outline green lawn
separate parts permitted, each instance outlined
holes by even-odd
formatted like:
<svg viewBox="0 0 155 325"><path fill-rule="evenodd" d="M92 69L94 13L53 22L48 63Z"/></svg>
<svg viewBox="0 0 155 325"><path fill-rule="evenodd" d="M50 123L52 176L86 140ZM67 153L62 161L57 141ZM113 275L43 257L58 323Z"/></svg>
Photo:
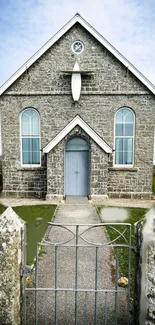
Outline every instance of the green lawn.
<svg viewBox="0 0 155 325"><path fill-rule="evenodd" d="M144 217L147 211L147 209L143 208L132 208L128 207L124 209L126 209L129 211L129 215L128 219L123 222L128 223L132 224L132 232L131 241L132 246L134 246L134 242L135 238L134 233L134 223L138 221ZM118 249L119 270L119 276L122 277L120 276L128 277L128 249L123 247ZM131 296L133 296L134 292L134 253L132 250L131 255L131 283L130 281L131 287ZM116 232L108 227L107 226L107 231L110 238L110 240L112 240L116 238ZM116 244L123 244L124 242L123 238L120 238L118 243ZM97 209L100 215L100 212L103 207L104 206L99 206ZM123 226L122 228L121 225L116 227L120 231L124 230L123 229ZM113 268L111 271L112 276L115 277L114 270ZM126 237L127 239L128 235L126 232ZM114 254L115 256L115 251Z"/></svg>
<svg viewBox="0 0 155 325"><path fill-rule="evenodd" d="M27 222L27 264L31 264L36 254L37 241L38 242L40 242L44 235L47 229L47 222L51 221L53 217L56 206L57 205L37 205L35 206L18 206L13 208L14 210L23 220Z"/></svg>
<svg viewBox="0 0 155 325"><path fill-rule="evenodd" d="M36 254L37 241L38 242L40 242L44 235L47 229L47 222L51 221L53 217L56 207L56 205L37 205L35 206L21 206L13 207L13 209L26 223L27 221L27 264L31 264ZM2 212L7 208L2 205L0 205L0 214L4 213Z"/></svg>
<svg viewBox="0 0 155 325"><path fill-rule="evenodd" d="M6 209L6 207L1 204L0 205L0 216Z"/></svg>

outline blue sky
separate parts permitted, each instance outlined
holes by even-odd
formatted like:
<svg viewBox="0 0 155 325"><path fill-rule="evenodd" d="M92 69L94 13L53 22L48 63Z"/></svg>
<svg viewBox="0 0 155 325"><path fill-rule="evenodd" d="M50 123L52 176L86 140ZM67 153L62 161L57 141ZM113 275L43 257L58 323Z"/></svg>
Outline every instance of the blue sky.
<svg viewBox="0 0 155 325"><path fill-rule="evenodd" d="M95 28L118 50L133 64L155 85L155 0L64 0L0 0L0 86L31 56L71 18L78 12Z"/></svg>

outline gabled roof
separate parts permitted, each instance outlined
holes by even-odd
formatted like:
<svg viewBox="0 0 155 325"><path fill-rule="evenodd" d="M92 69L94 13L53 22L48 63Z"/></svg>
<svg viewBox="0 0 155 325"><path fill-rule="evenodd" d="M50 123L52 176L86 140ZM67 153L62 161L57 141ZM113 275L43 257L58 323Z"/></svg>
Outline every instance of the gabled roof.
<svg viewBox="0 0 155 325"><path fill-rule="evenodd" d="M62 129L58 135L49 143L43 148L43 153L48 153L64 138L72 129L78 125L79 126L98 144L106 153L112 153L112 148L96 133L81 117L77 115L66 127Z"/></svg>
<svg viewBox="0 0 155 325"><path fill-rule="evenodd" d="M36 52L25 64L21 66L22 67L16 71L0 88L0 95L18 79L32 64L44 54L47 50L75 24L78 22L80 24L92 35L106 48L125 66L154 94L155 94L155 86L141 73L120 53L99 33L83 18L78 14L76 14L72 19L68 21L68 23L64 25L64 27L59 30L55 35Z"/></svg>
<svg viewBox="0 0 155 325"><path fill-rule="evenodd" d="M99 33L83 18L78 14L76 14L72 19L68 21L68 23L63 26L51 39L47 42L23 65L0 87L0 95L18 79L34 62L38 59L61 37L75 24L78 22L80 24L92 35L106 48L125 66L154 94L155 94L155 86L141 73L119 52Z"/></svg>

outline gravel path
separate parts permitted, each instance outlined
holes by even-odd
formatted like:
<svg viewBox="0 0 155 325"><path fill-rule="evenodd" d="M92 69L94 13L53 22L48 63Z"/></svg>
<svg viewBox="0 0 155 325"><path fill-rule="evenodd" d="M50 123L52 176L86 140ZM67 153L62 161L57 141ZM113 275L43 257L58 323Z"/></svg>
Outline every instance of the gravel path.
<svg viewBox="0 0 155 325"><path fill-rule="evenodd" d="M70 244L75 245L75 237L72 239L75 229L73 224L98 224L100 221L95 209L90 203L80 205L73 205L65 204L58 207L54 223L69 224L69 229L71 232L57 226L52 227L46 237L47 241L55 242L66 241L70 239ZM107 294L107 300L105 303L105 293L97 293L97 302L96 323L95 322L95 296L94 292L86 294L82 292L78 293L77 304L77 325L87 324L91 325L95 324L101 325L103 324L114 325L115 294ZM78 247L78 288L89 289L95 290L96 247ZM71 289L75 288L75 266L76 262L75 257L75 247L68 247L64 245L63 247L58 247L58 266L57 279L58 287ZM38 270L38 287L47 288L55 288L55 248L52 246L44 247L44 257L39 259ZM63 291L57 294L57 308L58 314L57 325L62 325L64 324L71 325L75 324L75 292L68 292L66 295ZM111 275L111 264L115 261L110 259L111 252L111 248L100 248L98 250L98 288L103 289L114 289L114 284ZM38 295L38 325L46 324L51 325L56 324L54 319L55 311L54 305L55 301L54 293L42 291ZM118 294L118 325L127 325L127 302L125 292L122 294ZM101 226L90 230L82 236L87 240L96 243L105 243L107 240L105 232ZM34 294L29 292L27 302L27 325L34 324ZM80 228L80 233L88 228L83 225ZM79 239L79 244L86 243L81 239ZM104 312L107 307L107 313Z"/></svg>

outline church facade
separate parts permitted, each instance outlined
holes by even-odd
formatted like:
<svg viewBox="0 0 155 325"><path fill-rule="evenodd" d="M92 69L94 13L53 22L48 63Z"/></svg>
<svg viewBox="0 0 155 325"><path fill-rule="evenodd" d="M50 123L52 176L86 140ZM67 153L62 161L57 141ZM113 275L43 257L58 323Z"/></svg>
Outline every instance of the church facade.
<svg viewBox="0 0 155 325"><path fill-rule="evenodd" d="M150 199L152 194L152 175L155 111L155 87L130 63L90 25L78 14L77 14L3 85L0 89L1 125L3 196L26 197L34 197L50 199L54 197L62 198L68 195L92 197L94 199L103 198L106 194L110 197L137 198Z"/></svg>

